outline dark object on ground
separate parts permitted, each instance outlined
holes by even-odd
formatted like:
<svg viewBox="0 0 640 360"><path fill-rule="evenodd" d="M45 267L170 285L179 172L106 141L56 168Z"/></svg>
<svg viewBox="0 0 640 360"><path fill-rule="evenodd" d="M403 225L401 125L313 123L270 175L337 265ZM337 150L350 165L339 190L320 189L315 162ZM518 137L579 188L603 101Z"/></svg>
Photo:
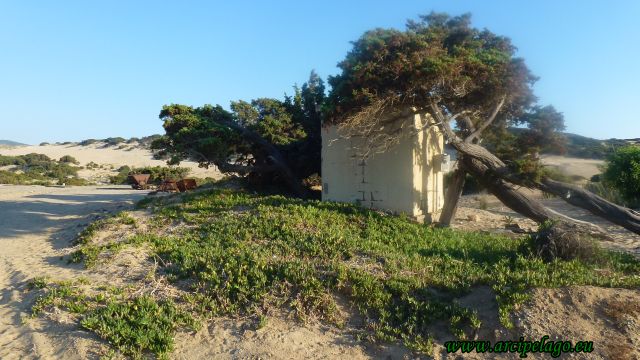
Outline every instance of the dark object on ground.
<svg viewBox="0 0 640 360"><path fill-rule="evenodd" d="M546 260L551 261L555 259L569 260L578 259L590 261L595 261L601 251L597 242L593 237L587 236L574 224L563 222L559 222L549 226L543 226L539 232L533 237L534 247L540 256Z"/></svg>
<svg viewBox="0 0 640 360"><path fill-rule="evenodd" d="M164 180L160 185L158 189L159 192L178 192L180 191L178 187L177 182L173 180Z"/></svg>
<svg viewBox="0 0 640 360"><path fill-rule="evenodd" d="M176 184L180 192L183 192L197 188L197 184L195 179L192 179L188 178L190 179L185 179L179 180Z"/></svg>
<svg viewBox="0 0 640 360"><path fill-rule="evenodd" d="M132 185L132 188L135 189L142 190L149 189L149 185L148 183L150 178L150 174L136 174L132 175L129 175L129 181Z"/></svg>

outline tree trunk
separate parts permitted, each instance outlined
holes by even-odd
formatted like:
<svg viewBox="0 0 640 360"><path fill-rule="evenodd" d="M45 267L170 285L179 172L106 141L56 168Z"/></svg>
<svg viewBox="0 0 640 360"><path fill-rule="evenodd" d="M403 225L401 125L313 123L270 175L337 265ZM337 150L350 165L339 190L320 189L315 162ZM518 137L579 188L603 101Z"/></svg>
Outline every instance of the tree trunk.
<svg viewBox="0 0 640 360"><path fill-rule="evenodd" d="M264 167L265 170L277 172L282 178L288 189L298 196L303 197L307 197L308 193L306 189L302 184L301 180L297 178L287 163L281 152L272 144L267 141L257 133L233 121L227 121L221 123L239 132L243 137L264 150L274 169L272 170L268 167Z"/></svg>
<svg viewBox="0 0 640 360"><path fill-rule="evenodd" d="M457 211L459 200L462 194L465 181L466 172L463 168L461 160L460 158L458 162L458 167L453 173L445 195L444 206L439 220L439 224L445 226L449 226L454 218Z"/></svg>
<svg viewBox="0 0 640 360"><path fill-rule="evenodd" d="M555 218L540 202L518 191L516 186L500 177L494 171L478 160L472 157L465 156L463 159L465 168L472 174L494 195L504 204L513 210L533 220L538 223L542 223Z"/></svg>
<svg viewBox="0 0 640 360"><path fill-rule="evenodd" d="M628 209L610 202L592 193L577 186L556 181L548 178L544 178L539 187L542 190L557 196L561 198L568 203L585 209L596 215L625 228L637 234L640 234L640 214Z"/></svg>
<svg viewBox="0 0 640 360"><path fill-rule="evenodd" d="M504 200L500 197L507 195L502 189L515 188L513 184L522 184L521 180L511 173L505 164L494 155L480 145L466 143L454 140L450 144L464 156L466 169L477 176L480 181L491 190L496 190L500 193L494 193L503 203L517 212L532 219L537 222L541 219L554 217L547 211L542 213L539 208L541 204L523 195L522 201L514 200L513 196L507 196ZM570 204L587 210L598 216L623 227L635 233L640 235L640 215L630 210L612 203L592 193L577 186L560 182L546 178L541 181L531 185L541 190L558 196ZM500 181L507 185L497 185ZM511 205L505 201L512 201Z"/></svg>

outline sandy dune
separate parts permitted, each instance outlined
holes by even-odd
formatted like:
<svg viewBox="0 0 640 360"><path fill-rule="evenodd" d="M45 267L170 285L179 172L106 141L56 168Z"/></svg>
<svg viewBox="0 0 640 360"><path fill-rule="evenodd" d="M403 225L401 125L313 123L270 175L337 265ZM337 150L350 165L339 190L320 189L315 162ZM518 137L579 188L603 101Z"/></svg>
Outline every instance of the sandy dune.
<svg viewBox="0 0 640 360"><path fill-rule="evenodd" d="M554 167L563 173L570 176L575 175L580 176L588 180L594 175L601 173L600 167L604 164L604 160L592 159L586 159L552 155L543 155L541 158L544 165Z"/></svg>
<svg viewBox="0 0 640 360"><path fill-rule="evenodd" d="M0 154L9 156L22 155L33 153L39 153L44 154L54 159L58 159L65 155L71 155L79 161L81 166L85 166L91 162L103 165L103 169L84 169L79 172L79 176L94 181L106 181L109 175L114 175L117 168L126 165L133 167L158 166L168 166L164 160L157 160L153 159L151 151L143 148L126 145L121 149L117 146L105 147L104 144L97 143L86 146L80 146L76 144L62 145L29 146L11 147L0 147ZM222 175L213 167L209 169L200 168L197 163L189 161L184 161L179 166L191 169L189 176L202 178L209 177L218 178Z"/></svg>
<svg viewBox="0 0 640 360"><path fill-rule="evenodd" d="M81 330L77 324L60 313L48 314L54 319L29 318L30 308L34 302L34 295L26 289L28 281L36 277L48 277L55 280L89 279L90 284L112 284L122 282L116 271L108 266L95 270L85 270L82 265L70 264L60 256L67 254L72 240L85 224L102 214L129 208L133 202L145 196L146 192L133 190L125 186L59 188L55 187L0 185L0 295L0 359L98 359L108 351L108 346L91 333ZM391 346L370 348L362 347L356 340L334 328L319 325L305 326L290 319L273 318L263 330L255 331L247 327L247 321L226 319L211 324L197 334L185 333L178 334L176 350L170 358L187 359L224 358L229 359L247 358L310 359L340 358L345 359L404 358L408 351ZM125 275L131 269L126 265L122 270Z"/></svg>
<svg viewBox="0 0 640 360"><path fill-rule="evenodd" d="M31 319L23 324L23 320L28 317L32 301L30 293L26 292L26 282L32 278L44 276L63 280L87 276L80 266L68 264L60 258L76 233L80 231L80 226L100 214L120 209L145 196L146 192L135 191L127 187L81 187L63 188L32 186L16 186L0 185L0 359L31 359L54 358L74 359L87 358L98 347L95 339L87 333L79 331L75 325L51 327L38 319Z"/></svg>
<svg viewBox="0 0 640 360"><path fill-rule="evenodd" d="M88 271L81 265L69 264L60 257L68 253L72 240L84 225L103 214L129 208L134 201L146 195L145 191L135 191L125 186L79 187L58 188L54 187L0 185L0 359L97 359L108 351L107 345L92 334L83 330L63 312L49 313L46 318L29 318L30 307L34 302L34 292L26 291L29 279L45 276L55 280L87 279L90 285L121 283L131 271L136 272L135 263L145 260L128 261L125 251L112 263ZM175 351L169 357L177 359L256 359L260 358L277 359L407 359L416 357L404 348L390 344L381 346L357 341L350 332L316 323L302 324L288 317L272 316L264 329L255 330L246 319L214 319L197 333L181 332L177 334ZM534 294L533 300L516 315L516 328L510 332L498 325L496 298L487 286L460 299L461 304L478 309L486 328L478 334L482 339L516 339L522 334L534 339L545 334L563 337L566 322L580 324L579 329L570 334L572 339L593 338L601 355L580 358L612 358L605 351L610 338L622 343L630 339L638 339L638 323L629 328L619 328L606 317L594 322L589 316L601 313L606 305L622 296L628 302L640 301L640 290L600 289L591 287L539 290ZM449 333L436 334L435 359L451 358L442 347L442 342L450 338ZM455 226L465 228L471 225L464 217L466 210L482 215L482 210L462 207ZM500 209L490 207L491 218L481 218L497 226L504 216ZM550 312L563 317L561 322L533 315ZM546 355L530 354L529 359L547 359ZM477 359L487 357L468 353L464 358ZM638 345L637 340L630 340L628 347ZM489 356L489 358L505 358L505 356Z"/></svg>

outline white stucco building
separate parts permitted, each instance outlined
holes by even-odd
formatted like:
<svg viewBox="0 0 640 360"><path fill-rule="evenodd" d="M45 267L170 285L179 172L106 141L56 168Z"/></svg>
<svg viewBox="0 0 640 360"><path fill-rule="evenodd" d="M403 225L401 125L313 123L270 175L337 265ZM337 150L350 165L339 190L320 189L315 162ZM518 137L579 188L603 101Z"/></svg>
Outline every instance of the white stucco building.
<svg viewBox="0 0 640 360"><path fill-rule="evenodd" d="M405 120L408 125L403 128L400 141L381 153L362 155L363 138L345 138L340 136L337 126L333 125L322 126L322 200L357 203L362 206L384 210L399 214L403 213L419 221L437 221L444 202L443 185L443 171L449 165L444 154L444 144L443 137L436 126L423 126L433 121L429 115L413 115Z"/></svg>

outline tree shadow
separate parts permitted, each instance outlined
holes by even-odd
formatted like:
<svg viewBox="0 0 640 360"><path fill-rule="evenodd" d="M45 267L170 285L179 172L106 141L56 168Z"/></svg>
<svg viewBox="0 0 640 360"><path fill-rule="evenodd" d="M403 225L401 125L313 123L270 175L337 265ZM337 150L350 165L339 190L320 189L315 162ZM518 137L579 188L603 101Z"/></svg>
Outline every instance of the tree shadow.
<svg viewBox="0 0 640 360"><path fill-rule="evenodd" d="M123 193L91 194L39 194L26 196L18 200L0 201L0 241L8 239L40 234L45 235L53 230L53 234L50 238L56 238L57 233L72 230L78 232L73 228L80 223L85 222L94 216L111 212L129 206L143 197L147 193Z"/></svg>

